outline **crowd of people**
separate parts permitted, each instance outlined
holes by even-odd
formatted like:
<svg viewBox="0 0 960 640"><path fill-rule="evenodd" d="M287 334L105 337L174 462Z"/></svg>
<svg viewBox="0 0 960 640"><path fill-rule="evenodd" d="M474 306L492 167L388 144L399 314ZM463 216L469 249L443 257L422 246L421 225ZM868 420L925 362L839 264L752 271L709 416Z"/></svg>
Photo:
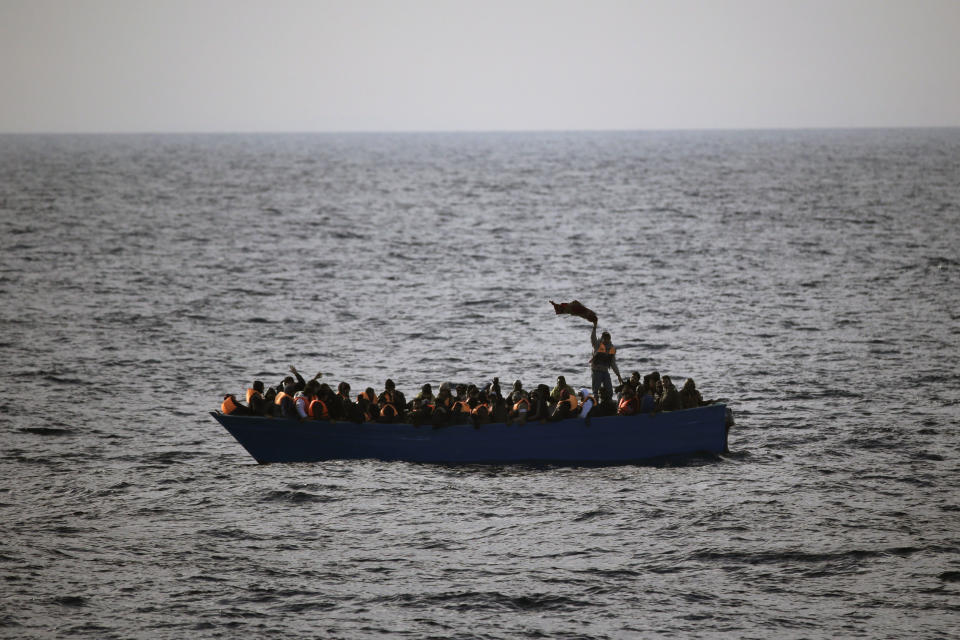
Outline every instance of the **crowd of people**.
<svg viewBox="0 0 960 640"><path fill-rule="evenodd" d="M383 391L378 394L372 386L353 397L349 383L340 381L335 392L327 383L320 382L320 372L307 382L292 365L290 372L277 386L266 388L258 379L246 392L246 405L231 394L225 394L221 407L223 414L284 417L302 420L335 420L358 422L405 422L438 426L471 423L475 426L485 423L546 422L578 417L583 418L650 413L695 408L706 404L691 377L678 391L670 377L655 371L643 377L635 370L627 380L623 380L616 362L616 349L608 332L603 332L598 339L596 317L591 315L593 326L590 338L593 354L590 360L593 387L576 390L560 375L553 389L542 383L528 390L519 379L505 395L502 391L498 377L481 386L470 384L441 384L435 395L431 384L425 384L409 403L390 378L386 380ZM617 375L619 385L613 388L610 369Z"/></svg>
<svg viewBox="0 0 960 640"><path fill-rule="evenodd" d="M389 423L400 422L438 426L462 424L545 422L577 417L586 419L605 416L653 413L699 407L705 403L692 378L688 378L681 389L677 389L669 376L653 372L644 376L635 371L615 389L602 384L597 395L587 388L574 389L561 374L552 388L542 383L527 389L519 379L504 393L498 377L483 385L442 383L435 393L431 384L425 384L409 402L391 379L386 379L382 392L369 387L354 396L350 383L340 382L335 390L321 379L321 373L307 380L291 365L290 374L275 386L267 387L259 379L247 390L245 404L233 394L225 395L221 408L223 414L284 417L302 420L328 420Z"/></svg>

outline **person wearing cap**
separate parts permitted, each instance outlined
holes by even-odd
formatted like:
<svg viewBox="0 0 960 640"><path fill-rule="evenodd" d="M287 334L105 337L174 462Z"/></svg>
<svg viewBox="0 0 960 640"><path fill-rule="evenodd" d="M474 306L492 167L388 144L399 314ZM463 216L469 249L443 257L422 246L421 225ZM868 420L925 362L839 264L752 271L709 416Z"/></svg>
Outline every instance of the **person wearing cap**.
<svg viewBox="0 0 960 640"><path fill-rule="evenodd" d="M613 370L617 377L620 385L623 385L623 380L616 363L616 349L612 343L610 333L605 330L598 340L597 335L597 324L594 322L591 334L591 341L593 352L590 362L592 377L592 388L594 397L600 397L600 388L604 386L613 393L612 381L609 373L609 369Z"/></svg>

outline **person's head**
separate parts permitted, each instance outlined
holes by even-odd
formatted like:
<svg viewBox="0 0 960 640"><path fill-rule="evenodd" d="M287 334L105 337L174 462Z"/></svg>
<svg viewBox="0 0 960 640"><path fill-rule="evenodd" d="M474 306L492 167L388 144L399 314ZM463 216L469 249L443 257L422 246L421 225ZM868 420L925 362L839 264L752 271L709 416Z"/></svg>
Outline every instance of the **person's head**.
<svg viewBox="0 0 960 640"><path fill-rule="evenodd" d="M445 399L451 396L451 392L449 387L442 385L439 390L438 395L438 399Z"/></svg>
<svg viewBox="0 0 960 640"><path fill-rule="evenodd" d="M650 379L655 382L660 380L660 376L661 377L659 372L655 370L650 375Z"/></svg>
<svg viewBox="0 0 960 640"><path fill-rule="evenodd" d="M465 385L461 383L456 385L456 392L458 396L463 396L466 392L466 385Z"/></svg>
<svg viewBox="0 0 960 640"><path fill-rule="evenodd" d="M695 380L691 378L687 378L684 384L683 389L688 392L696 390Z"/></svg>
<svg viewBox="0 0 960 640"><path fill-rule="evenodd" d="M522 383L519 379L515 381L513 385L513 390L518 391L522 390Z"/></svg>
<svg viewBox="0 0 960 640"><path fill-rule="evenodd" d="M388 378L385 382L385 389L390 390L394 390L395 388L395 384L393 380Z"/></svg>
<svg viewBox="0 0 960 640"><path fill-rule="evenodd" d="M283 380L283 385L285 386L288 384L293 384L295 381L293 377L291 376L286 376Z"/></svg>
<svg viewBox="0 0 960 640"><path fill-rule="evenodd" d="M422 395L432 395L432 387L430 383L427 383L422 386L421 391Z"/></svg>
<svg viewBox="0 0 960 640"><path fill-rule="evenodd" d="M349 394L351 388L348 382L341 382L338 386L338 393L345 395L345 396Z"/></svg>
<svg viewBox="0 0 960 640"><path fill-rule="evenodd" d="M259 380L255 380L253 383L253 389L258 392L263 393L264 389L264 384L263 382Z"/></svg>
<svg viewBox="0 0 960 640"><path fill-rule="evenodd" d="M557 385L562 388L566 386L566 381L564 376L562 375L561 375L557 377Z"/></svg>
<svg viewBox="0 0 960 640"><path fill-rule="evenodd" d="M264 396L266 399L270 399L275 397L277 395L277 391L275 387L268 387L265 392Z"/></svg>
<svg viewBox="0 0 960 640"><path fill-rule="evenodd" d="M634 385L638 384L640 380L640 373L637 371L633 371L630 376L629 381Z"/></svg>
<svg viewBox="0 0 960 640"><path fill-rule="evenodd" d="M623 396L626 398L630 398L635 397L636 394L633 387L629 386L625 386L623 390ZM609 397L609 393L605 386L601 390L602 396L605 392Z"/></svg>
<svg viewBox="0 0 960 640"><path fill-rule="evenodd" d="M289 383L284 385L283 391L288 394L292 396L295 392L296 391L295 386L291 383Z"/></svg>
<svg viewBox="0 0 960 640"><path fill-rule="evenodd" d="M670 377L666 375L665 374L662 378L662 383L665 388L669 388L673 386L673 385L672 381Z"/></svg>
<svg viewBox="0 0 960 640"><path fill-rule="evenodd" d="M605 331L601 334L601 341L607 343L609 343L611 339L611 336L609 332Z"/></svg>
<svg viewBox="0 0 960 640"><path fill-rule="evenodd" d="M371 387L367 387L364 392L367 399L371 401L375 401L377 396L375 390Z"/></svg>

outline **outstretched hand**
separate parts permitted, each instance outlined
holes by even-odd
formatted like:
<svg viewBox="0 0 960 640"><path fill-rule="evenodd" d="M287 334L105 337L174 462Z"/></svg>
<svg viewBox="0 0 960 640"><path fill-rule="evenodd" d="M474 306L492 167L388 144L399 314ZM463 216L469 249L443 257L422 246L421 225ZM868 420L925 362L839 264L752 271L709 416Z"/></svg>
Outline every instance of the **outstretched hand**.
<svg viewBox="0 0 960 640"><path fill-rule="evenodd" d="M295 366L291 365L289 368L289 370L290 372L296 374L297 372L297 368L296 370Z"/></svg>

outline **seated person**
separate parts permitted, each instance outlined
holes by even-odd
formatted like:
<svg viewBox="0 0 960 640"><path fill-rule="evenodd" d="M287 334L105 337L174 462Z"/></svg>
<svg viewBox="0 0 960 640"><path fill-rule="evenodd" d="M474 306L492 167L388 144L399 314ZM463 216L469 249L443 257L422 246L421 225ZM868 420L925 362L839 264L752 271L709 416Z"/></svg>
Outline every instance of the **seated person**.
<svg viewBox="0 0 960 640"><path fill-rule="evenodd" d="M459 398L455 399L450 411L450 422L454 424L464 424L469 421L472 408L469 403L465 391L466 387L463 387L464 391L463 398Z"/></svg>
<svg viewBox="0 0 960 640"><path fill-rule="evenodd" d="M479 425L490 422L490 416L491 414L488 396L486 391L480 391L474 388L468 401L471 407L471 421L475 427L479 427Z"/></svg>
<svg viewBox="0 0 960 640"><path fill-rule="evenodd" d="M567 389L571 395L575 395L575 391L572 386L568 385L563 375L557 377L557 384L550 393L549 399L552 404L556 404L561 399L561 392L563 389Z"/></svg>
<svg viewBox="0 0 960 640"><path fill-rule="evenodd" d="M604 386L600 390L601 397L600 401L591 413L591 416L596 417L603 417L617 415L618 409L617 402L613 400L611 392ZM623 389L627 389L626 385Z"/></svg>
<svg viewBox="0 0 960 640"><path fill-rule="evenodd" d="M625 384L623 391L623 395L619 403L617 411L617 415L625 416L634 415L638 413L640 409L640 403L635 391L631 386Z"/></svg>
<svg viewBox="0 0 960 640"><path fill-rule="evenodd" d="M392 417L402 421L404 418L407 404L403 393L396 389L394 381L388 378L385 382L385 390L378 398L377 403L381 410L381 417L385 417L384 406L389 404L391 408L386 410L386 414L392 414Z"/></svg>
<svg viewBox="0 0 960 640"><path fill-rule="evenodd" d="M515 421L521 424L525 423L528 414L530 410L531 403L526 393L522 389L518 390L515 388L514 392L510 395L518 398L508 412L506 422L507 424L511 424Z"/></svg>
<svg viewBox="0 0 960 640"><path fill-rule="evenodd" d="M502 423L506 422L508 412L510 408L502 396L497 392L491 390L488 394L488 405L490 413L490 421L496 423Z"/></svg>
<svg viewBox="0 0 960 640"><path fill-rule="evenodd" d="M530 407L526 418L527 422L545 422L550 418L552 411L549 400L550 396L550 390L548 386L544 384L538 384L537 389L530 393Z"/></svg>
<svg viewBox="0 0 960 640"><path fill-rule="evenodd" d="M692 378L688 378L679 393L681 404L682 409L697 408L704 404L703 399Z"/></svg>
<svg viewBox="0 0 960 640"><path fill-rule="evenodd" d="M333 406L328 407L334 420L345 420L359 423L363 420L359 409L350 397L350 385L346 382L341 382L338 386L338 391L334 399Z"/></svg>
<svg viewBox="0 0 960 640"><path fill-rule="evenodd" d="M591 390L586 388L581 388L578 399L579 401L579 417L584 418L588 417L595 406L595 399L591 392ZM600 390L607 389L604 385Z"/></svg>
<svg viewBox="0 0 960 640"><path fill-rule="evenodd" d="M512 404L516 403L520 398L522 396L526 397L526 394L523 389L521 380L516 380L513 385L512 391L510 393L507 397L507 401Z"/></svg>
<svg viewBox="0 0 960 640"><path fill-rule="evenodd" d="M274 400L274 415L280 417L296 419L299 417L293 398L296 391L293 383L287 383L282 390L278 391Z"/></svg>
<svg viewBox="0 0 960 640"><path fill-rule="evenodd" d="M263 382L259 380L255 380L252 387L247 389L246 394L247 402L251 415L263 416L268 415L266 401L264 394L264 386Z"/></svg>
<svg viewBox="0 0 960 640"><path fill-rule="evenodd" d="M365 422L372 422L380 417L380 409L377 403L377 397L373 387L367 387L362 394L357 395L357 405L361 418Z"/></svg>
<svg viewBox="0 0 960 640"><path fill-rule="evenodd" d="M673 384L669 376L662 376L663 389L658 408L659 411L671 411L680 410L682 407L678 390Z"/></svg>
<svg viewBox="0 0 960 640"><path fill-rule="evenodd" d="M249 408L237 401L234 394L225 394L221 406L221 412L225 415L250 415Z"/></svg>
<svg viewBox="0 0 960 640"><path fill-rule="evenodd" d="M269 416L279 416L279 410L275 411L276 407L275 400L277 393L277 389L273 387L268 387L264 394L264 415Z"/></svg>
<svg viewBox="0 0 960 640"><path fill-rule="evenodd" d="M577 417L579 410L579 404L576 397L567 388L563 388L560 392L560 398L553 410L550 416L550 421L558 421L570 418Z"/></svg>
<svg viewBox="0 0 960 640"><path fill-rule="evenodd" d="M439 392L435 399L433 411L431 413L430 417L432 425L436 427L441 426L449 422L454 403L454 400L449 387L445 385L441 385Z"/></svg>

